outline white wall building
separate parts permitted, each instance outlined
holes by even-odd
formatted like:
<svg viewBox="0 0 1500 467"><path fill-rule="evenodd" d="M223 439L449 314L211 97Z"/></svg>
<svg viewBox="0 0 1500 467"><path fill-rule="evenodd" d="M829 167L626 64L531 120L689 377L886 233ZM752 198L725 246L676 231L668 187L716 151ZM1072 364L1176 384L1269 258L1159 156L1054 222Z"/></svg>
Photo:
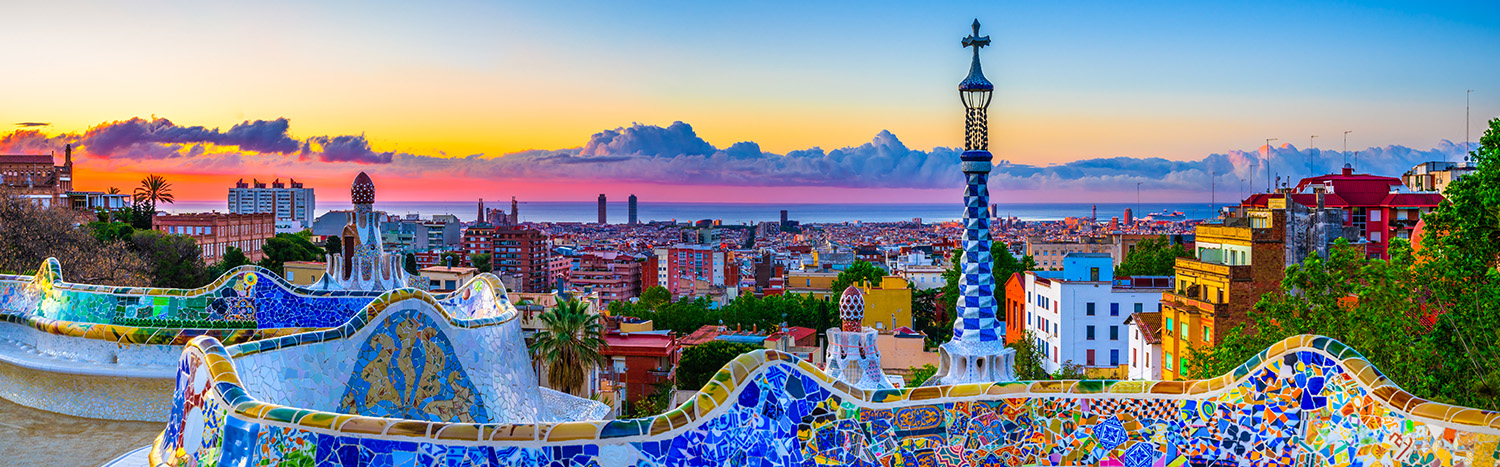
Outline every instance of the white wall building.
<svg viewBox="0 0 1500 467"><path fill-rule="evenodd" d="M228 196L228 207L230 212L239 214L272 213L277 221L289 220L298 226L297 230L310 229L315 219L315 197L313 188L304 188L302 183L291 180L289 188L278 180L272 182L269 187L255 179L254 184L247 184L241 179L236 184L235 188L230 188Z"/></svg>
<svg viewBox="0 0 1500 467"><path fill-rule="evenodd" d="M1029 271L1025 273L1023 285L1026 292L1025 327L1038 339L1037 346L1043 357L1043 368L1049 372L1057 372L1066 362L1081 365L1088 371L1120 370L1129 360L1129 332L1124 321L1134 313L1159 312L1161 292L1171 290L1172 278L1164 277L1114 279L1111 255L1102 253L1072 253L1063 258L1063 271Z"/></svg>
<svg viewBox="0 0 1500 467"><path fill-rule="evenodd" d="M1162 351L1160 334L1161 328L1160 324L1161 318L1159 312L1149 312L1133 314L1125 321L1130 334L1129 349L1130 353L1127 378L1133 380L1161 380L1161 373Z"/></svg>

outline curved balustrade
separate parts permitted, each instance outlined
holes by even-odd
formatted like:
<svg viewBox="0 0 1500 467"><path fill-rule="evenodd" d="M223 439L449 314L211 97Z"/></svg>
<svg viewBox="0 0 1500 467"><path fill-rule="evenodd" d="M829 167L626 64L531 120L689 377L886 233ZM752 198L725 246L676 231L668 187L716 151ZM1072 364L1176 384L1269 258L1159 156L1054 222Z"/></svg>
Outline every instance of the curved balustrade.
<svg viewBox="0 0 1500 467"><path fill-rule="evenodd" d="M381 292L314 290L290 284L271 271L255 266L242 266L227 272L209 285L193 289L105 286L65 282L59 263L50 257L34 275L0 275L0 395L20 404L51 411L94 418L166 421L177 363L185 343L198 336L210 336L227 343L249 342L338 327L361 315ZM450 314L466 317L480 317L513 311L504 286L492 275L481 275L457 291L431 297Z"/></svg>
<svg viewBox="0 0 1500 467"><path fill-rule="evenodd" d="M1352 349L1322 336L1296 336L1273 346L1226 376L1196 381L1049 381L973 384L865 391L835 380L809 363L770 349L746 354L727 365L689 402L661 416L630 420L518 423L461 422L361 415L343 411L270 404L264 395L242 384L241 362L256 349L254 343L225 348L211 338L195 338L183 354L176 400L184 408L151 447L153 464L242 465L293 461L329 465L427 465L434 463L452 465L728 465L1101 465L1137 467L1221 464L1250 465L1493 465L1499 452L1500 413L1420 400L1395 386Z"/></svg>

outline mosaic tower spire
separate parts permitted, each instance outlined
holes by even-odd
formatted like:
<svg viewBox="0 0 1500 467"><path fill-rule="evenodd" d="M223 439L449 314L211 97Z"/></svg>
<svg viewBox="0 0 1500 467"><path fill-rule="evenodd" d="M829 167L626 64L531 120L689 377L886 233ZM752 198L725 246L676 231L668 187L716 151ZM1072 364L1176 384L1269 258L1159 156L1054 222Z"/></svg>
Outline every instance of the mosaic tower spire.
<svg viewBox="0 0 1500 467"><path fill-rule="evenodd" d="M961 156L961 168L965 175L963 252L955 321L952 340L940 347L941 366L934 380L944 384L1006 380L1011 379L1011 364L1014 352L1004 347L1004 324L997 319L995 295L995 279L992 269L990 222L988 213L989 199L987 180L992 167L992 156L987 149L987 109L994 86L983 75L979 57L979 49L990 44L988 36L979 36L980 23L976 19L972 25L973 34L963 39L963 46L974 49L970 72L959 86L960 96L966 110L965 151Z"/></svg>

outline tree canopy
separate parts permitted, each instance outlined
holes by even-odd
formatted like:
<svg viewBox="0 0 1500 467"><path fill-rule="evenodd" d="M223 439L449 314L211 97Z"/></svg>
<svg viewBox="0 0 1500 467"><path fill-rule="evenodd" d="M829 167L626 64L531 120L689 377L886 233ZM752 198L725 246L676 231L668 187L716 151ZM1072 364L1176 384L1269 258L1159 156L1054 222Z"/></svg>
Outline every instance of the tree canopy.
<svg viewBox="0 0 1500 467"><path fill-rule="evenodd" d="M281 272L285 262L292 261L315 261L322 258L323 249L315 245L308 239L298 235L282 233L266 240L262 245L263 259L259 262L260 266L272 271Z"/></svg>
<svg viewBox="0 0 1500 467"><path fill-rule="evenodd" d="M862 260L857 260L846 269L840 272L831 285L832 292L836 295L842 293L847 287L860 283L879 285L882 279L887 273L884 269L872 263Z"/></svg>
<svg viewBox="0 0 1500 467"><path fill-rule="evenodd" d="M1198 377L1225 374L1280 339L1301 333L1322 334L1338 340L1360 352L1398 386L1420 397L1466 406L1493 409L1500 408L1500 273L1495 268L1500 265L1500 119L1492 120L1479 148L1471 154L1477 170L1447 186L1445 202L1423 217L1424 232L1417 248L1398 238L1388 248L1390 260L1366 259L1361 248L1352 248L1344 241L1330 251L1328 259L1313 257L1289 268L1279 291L1266 294L1250 313L1251 321L1221 336L1223 342L1211 348L1195 350L1188 365L1189 373Z"/></svg>
<svg viewBox="0 0 1500 467"><path fill-rule="evenodd" d="M665 289L657 293L648 288L646 296L636 303L617 301L610 304L611 315L632 317L654 321L655 328L669 330L681 335L689 334L703 326L723 324L733 327L737 326L747 329L776 329L783 322L790 326L801 326L821 331L833 326L833 320L837 318L836 304L831 301L814 298L810 295L798 294L777 295L758 298L751 295L742 295L722 307L712 308L708 300L700 297L692 299L684 298L674 302L665 300L661 296Z"/></svg>
<svg viewBox="0 0 1500 467"><path fill-rule="evenodd" d="M682 353L677 369L676 376L678 387L695 390L704 386L713 375L735 358L744 353L764 349L758 345L725 341L711 341L706 343L687 348Z"/></svg>
<svg viewBox="0 0 1500 467"><path fill-rule="evenodd" d="M1192 255L1180 244L1171 244L1165 236L1138 241L1115 270L1115 276L1165 276L1174 274L1176 257L1188 257Z"/></svg>

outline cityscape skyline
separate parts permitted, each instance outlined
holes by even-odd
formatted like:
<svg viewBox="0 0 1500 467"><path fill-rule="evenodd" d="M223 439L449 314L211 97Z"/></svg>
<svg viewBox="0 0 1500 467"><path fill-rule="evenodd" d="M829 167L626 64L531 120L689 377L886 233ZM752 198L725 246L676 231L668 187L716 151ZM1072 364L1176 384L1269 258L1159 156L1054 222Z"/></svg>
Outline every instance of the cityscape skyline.
<svg viewBox="0 0 1500 467"><path fill-rule="evenodd" d="M402 6L291 5L159 7L29 4L12 7L36 19L71 15L66 22L35 21L1 33L4 49L51 73L0 77L13 88L51 91L0 96L0 122L16 125L0 137L0 152L42 154L79 141L81 190L127 187L145 173L167 173L183 200L212 200L245 173L298 178L313 187L338 187L351 171L382 175L392 196L414 200L458 200L472 193L552 201L581 200L565 181L584 181L607 193L637 193L649 200L747 202L744 187L780 187L756 192L755 200L773 203L814 198L831 202L952 202L962 123L942 107L953 100L944 85L967 58L962 52L930 53L954 44L940 32L978 16L995 30L991 72L997 83L992 131L997 161L994 196L1017 202L1081 202L1130 193L1144 180L1147 201L1208 197L1211 184L1250 185L1267 177L1264 163L1250 173L1265 138L1276 138L1272 174L1302 178L1310 154L1325 174L1343 163L1341 132L1353 130L1349 145L1373 171L1395 175L1418 162L1461 158L1465 134L1461 99L1472 96L1470 126L1498 113L1500 97L1466 79L1499 71L1489 60L1453 67L1500 39L1492 5L1455 3L1414 6L1273 3L1250 6L1155 5L1144 8L1112 6L873 5L859 9L803 5L791 16L733 4L683 7L602 5L567 11L548 6L446 4L415 10ZM120 17L139 19L184 40L146 60L120 60L141 52L95 40L126 29ZM272 40L253 34L255 24L277 21L308 25L323 20L327 28L285 28ZM91 79L104 69L124 77L107 81ZM1246 35L1208 34L1209 30L1252 31ZM618 38L611 47L597 47L599 37ZM1307 152L1313 134L1319 152Z"/></svg>

